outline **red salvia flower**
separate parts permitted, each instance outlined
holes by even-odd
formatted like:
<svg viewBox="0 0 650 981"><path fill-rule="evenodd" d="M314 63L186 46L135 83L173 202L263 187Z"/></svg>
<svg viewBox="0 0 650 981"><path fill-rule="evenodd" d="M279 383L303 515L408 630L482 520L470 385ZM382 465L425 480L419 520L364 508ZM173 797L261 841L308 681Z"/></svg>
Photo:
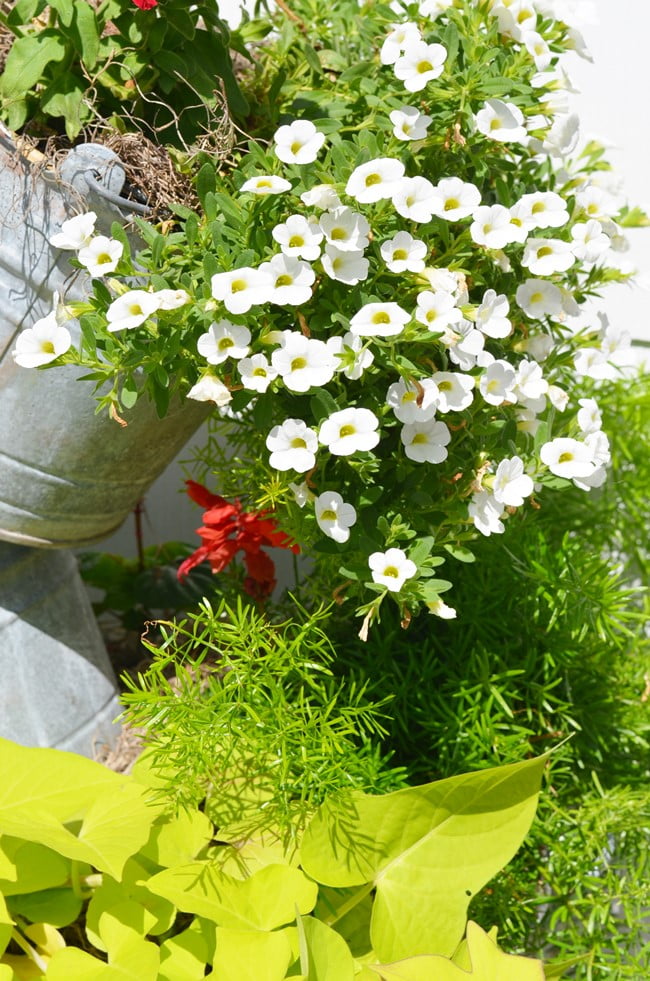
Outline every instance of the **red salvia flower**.
<svg viewBox="0 0 650 981"><path fill-rule="evenodd" d="M157 0L131 0L135 5L141 9L146 11L151 9L157 5Z"/></svg>
<svg viewBox="0 0 650 981"><path fill-rule="evenodd" d="M178 577L182 578L203 561L209 561L213 573L221 572L241 550L247 574L244 584L245 590L256 599L261 599L270 595L276 584L274 563L268 554L261 550L263 546L285 548L297 553L301 550L286 534L278 529L270 511L248 512L243 511L239 499L232 503L212 493L202 485L190 480L186 482L188 495L197 503L205 508L203 519L204 525L197 530L203 544L179 566Z"/></svg>

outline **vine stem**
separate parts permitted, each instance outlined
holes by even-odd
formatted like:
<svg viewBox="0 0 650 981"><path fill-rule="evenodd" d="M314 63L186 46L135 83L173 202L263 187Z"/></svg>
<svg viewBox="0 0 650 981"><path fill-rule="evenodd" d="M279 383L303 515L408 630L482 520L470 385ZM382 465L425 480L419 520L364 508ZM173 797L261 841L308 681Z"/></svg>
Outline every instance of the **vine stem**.
<svg viewBox="0 0 650 981"><path fill-rule="evenodd" d="M21 948L30 960L32 960L39 970L45 974L47 970L47 963L28 942L17 929L13 929L11 933L11 939Z"/></svg>
<svg viewBox="0 0 650 981"><path fill-rule="evenodd" d="M371 892L374 887L374 882L370 882L365 885L352 896L331 916L323 920L328 926L332 926L336 923L355 907Z"/></svg>

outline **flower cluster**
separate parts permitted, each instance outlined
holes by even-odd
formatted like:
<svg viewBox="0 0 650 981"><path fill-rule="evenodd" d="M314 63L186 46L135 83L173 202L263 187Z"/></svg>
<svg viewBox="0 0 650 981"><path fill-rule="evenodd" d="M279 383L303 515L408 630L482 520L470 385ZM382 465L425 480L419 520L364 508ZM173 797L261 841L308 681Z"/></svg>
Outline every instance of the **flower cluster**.
<svg viewBox="0 0 650 981"><path fill-rule="evenodd" d="M434 569L478 535L502 534L549 487L597 488L604 481L610 452L592 389L615 371L612 360L627 340L584 304L602 283L626 277L616 264L623 242L615 198L595 181L595 161L572 159L579 132L567 104L559 54L570 47L585 54L579 34L552 15L548 0L479 3L423 0L417 20L389 24L374 50L377 135L344 136L332 122L290 117L277 128L268 152L252 145L232 177L218 177L204 198L205 214L185 243L187 258L180 259L177 241L139 256L138 275L149 268L151 282L133 290L127 280L134 267L108 282L116 297L90 305L81 356L51 345L52 360L79 357L99 371L111 358L116 374L137 349L149 364L158 349L167 379L175 368L190 397L214 402L247 436L250 453L247 473L277 508L278 520L300 541L345 557L344 576L376 595L361 611L373 619L385 594L392 594L406 612L423 605L440 617L455 615L439 597L451 584L433 577ZM119 243L92 236L91 215L67 221L53 245L77 250L78 263L98 278L117 269ZM174 365L160 311L173 309L179 325L174 344L184 357ZM479 79L470 66L498 42L500 54ZM463 38L464 54L442 44L452 28ZM508 91L511 63L517 64L518 82ZM87 347L91 326L102 357ZM117 331L126 340L112 347L105 339ZM403 93L419 93L413 106ZM25 363L18 340L16 361Z"/></svg>

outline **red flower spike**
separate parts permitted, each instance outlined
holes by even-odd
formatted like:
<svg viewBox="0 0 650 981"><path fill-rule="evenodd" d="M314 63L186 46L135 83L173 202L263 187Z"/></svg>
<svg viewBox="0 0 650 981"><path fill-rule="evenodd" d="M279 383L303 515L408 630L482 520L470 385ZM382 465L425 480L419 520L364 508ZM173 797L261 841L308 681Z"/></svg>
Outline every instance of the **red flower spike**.
<svg viewBox="0 0 650 981"><path fill-rule="evenodd" d="M271 594L276 584L274 563L269 555L260 550L262 546L290 549L295 555L301 548L285 533L278 528L270 512L265 510L258 512L243 512L239 499L231 503L207 490L204 486L193 481L187 481L187 491L191 499L206 509L203 515L203 524L197 531L202 541L201 546L179 566L177 576L182 578L203 561L209 561L213 573L222 572L238 552L242 551L247 574L243 588L255 599L264 599Z"/></svg>
<svg viewBox="0 0 650 981"><path fill-rule="evenodd" d="M135 5L142 10L147 11L157 6L157 0L131 0Z"/></svg>

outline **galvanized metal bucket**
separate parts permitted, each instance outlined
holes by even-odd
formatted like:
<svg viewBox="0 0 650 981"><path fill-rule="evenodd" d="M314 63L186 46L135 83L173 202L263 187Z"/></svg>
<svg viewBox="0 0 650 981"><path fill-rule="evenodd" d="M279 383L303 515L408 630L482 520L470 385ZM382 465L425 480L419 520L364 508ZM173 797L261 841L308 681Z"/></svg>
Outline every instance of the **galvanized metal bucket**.
<svg viewBox="0 0 650 981"><path fill-rule="evenodd" d="M0 540L41 547L72 547L96 542L117 529L146 490L204 420L208 412L205 403L178 403L164 420L159 420L151 403L141 399L130 413L122 413L128 424L126 428L94 412L93 383L77 381L82 372L73 367L43 371L16 366L11 355L18 332L49 312L55 290L71 299L82 299L87 292L90 278L70 267L69 254L53 248L48 241L70 215L93 209L98 215L97 229L107 234L113 220L125 221L129 212L147 210L142 206L119 197L125 174L116 155L104 147L87 144L73 150L60 168L61 178L35 170L5 135L0 135ZM67 324L74 337L75 321Z"/></svg>

